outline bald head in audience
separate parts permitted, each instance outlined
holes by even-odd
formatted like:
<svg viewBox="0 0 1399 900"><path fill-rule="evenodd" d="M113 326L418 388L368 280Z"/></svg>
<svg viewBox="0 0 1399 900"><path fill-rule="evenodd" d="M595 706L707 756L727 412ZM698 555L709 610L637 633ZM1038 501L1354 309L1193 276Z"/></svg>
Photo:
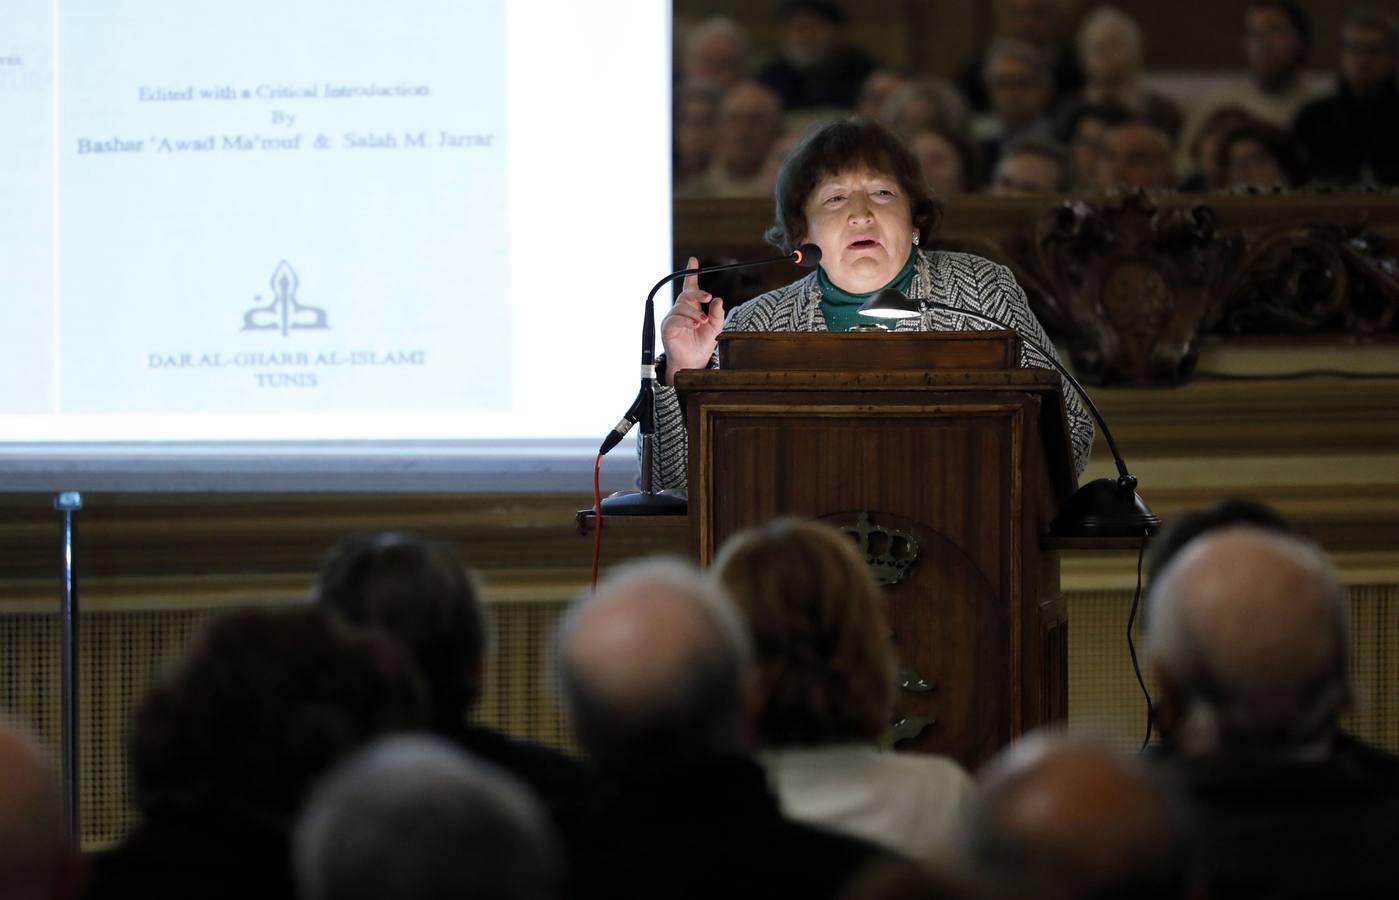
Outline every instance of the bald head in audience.
<svg viewBox="0 0 1399 900"><path fill-rule="evenodd" d="M506 773L437 739L421 736L383 738L335 769L312 794L297 824L294 846L296 876L303 900L416 900L420 898L472 898L476 900L549 900L562 896L563 872L554 837L536 800Z"/></svg>
<svg viewBox="0 0 1399 900"><path fill-rule="evenodd" d="M1028 897L1074 900L1081 898L1129 897L1147 900L1188 896L1190 862L1183 830L1171 802L1137 764L1095 744L1035 734L1018 742L993 761L981 775L981 791L973 815L969 838L970 880L980 894L991 898Z"/></svg>
<svg viewBox="0 0 1399 900"><path fill-rule="evenodd" d="M693 567L676 562L652 561L623 567L569 613L560 629L559 648L564 700L580 742L604 768L624 767L634 761L664 763L748 752L749 746L748 708L751 655L745 631L729 601Z"/></svg>
<svg viewBox="0 0 1399 900"><path fill-rule="evenodd" d="M16 727L0 721L0 896L10 900L46 900L76 896L78 864L76 853L68 842L57 783L43 751L30 736Z"/></svg>
<svg viewBox="0 0 1399 900"><path fill-rule="evenodd" d="M1160 685L1156 720L1177 751L1188 756L1231 754L1301 758L1325 756L1338 730L1339 718L1351 701L1347 675L1348 617L1344 594L1328 561L1317 547L1299 538L1250 527L1236 527L1210 533L1190 543L1159 574L1148 597L1147 653Z"/></svg>

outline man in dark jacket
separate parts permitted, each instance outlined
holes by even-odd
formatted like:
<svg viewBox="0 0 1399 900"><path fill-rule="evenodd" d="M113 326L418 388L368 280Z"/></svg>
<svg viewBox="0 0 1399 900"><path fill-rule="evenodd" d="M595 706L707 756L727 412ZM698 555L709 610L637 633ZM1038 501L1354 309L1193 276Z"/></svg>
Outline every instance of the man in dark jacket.
<svg viewBox="0 0 1399 900"><path fill-rule="evenodd" d="M1399 87L1396 83L1396 70L1399 66L1399 26L1388 14L1372 11L1357 11L1347 16L1342 26L1341 77L1336 93L1303 107L1294 124L1294 132L1311 157L1311 170L1318 180L1347 184L1399 185Z"/></svg>
<svg viewBox="0 0 1399 900"><path fill-rule="evenodd" d="M1164 743L1156 760L1189 800L1215 897L1356 898L1392 895L1391 858L1399 842L1399 759L1342 733L1338 720L1349 704L1347 599L1322 552L1300 538L1252 526L1213 529L1185 545L1156 577L1148 598L1147 649L1159 690L1155 712Z"/></svg>
<svg viewBox="0 0 1399 900"><path fill-rule="evenodd" d="M693 568L678 563L650 562L625 568L570 612L562 625L558 642L564 700L580 742L617 786L617 800L574 859L575 897L592 898L834 897L870 863L890 863L893 857L862 841L794 822L783 816L759 766L750 756L749 719L751 652L745 631L730 603Z"/></svg>

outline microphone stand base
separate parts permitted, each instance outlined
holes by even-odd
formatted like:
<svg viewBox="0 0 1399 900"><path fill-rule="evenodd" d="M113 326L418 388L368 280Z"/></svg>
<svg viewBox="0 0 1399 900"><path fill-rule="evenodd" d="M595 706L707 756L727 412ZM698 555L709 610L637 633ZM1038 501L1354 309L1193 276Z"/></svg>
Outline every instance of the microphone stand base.
<svg viewBox="0 0 1399 900"><path fill-rule="evenodd" d="M687 516L688 508L687 494L683 491L664 490L657 492L631 491L616 492L601 500L600 508L602 516Z"/></svg>
<svg viewBox="0 0 1399 900"><path fill-rule="evenodd" d="M1135 480L1111 479L1104 478L1081 486L1065 503L1059 514L1048 526L1051 536L1063 538L1143 538L1154 534L1160 529L1160 520L1146 505L1135 491Z"/></svg>

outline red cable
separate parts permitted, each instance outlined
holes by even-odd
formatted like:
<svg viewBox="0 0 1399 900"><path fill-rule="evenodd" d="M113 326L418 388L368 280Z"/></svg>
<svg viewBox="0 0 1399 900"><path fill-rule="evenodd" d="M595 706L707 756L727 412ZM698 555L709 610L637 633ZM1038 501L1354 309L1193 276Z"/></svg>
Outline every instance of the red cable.
<svg viewBox="0 0 1399 900"><path fill-rule="evenodd" d="M600 468L602 455L600 452L596 458L593 479L594 505L594 542L591 571L591 589L595 593L598 576L600 552L600 543L603 524L600 505L601 501L600 484Z"/></svg>

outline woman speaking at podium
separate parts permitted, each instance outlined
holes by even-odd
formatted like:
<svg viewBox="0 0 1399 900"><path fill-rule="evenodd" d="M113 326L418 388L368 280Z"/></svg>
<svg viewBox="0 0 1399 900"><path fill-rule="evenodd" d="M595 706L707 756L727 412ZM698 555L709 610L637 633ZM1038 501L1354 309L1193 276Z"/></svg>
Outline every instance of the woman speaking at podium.
<svg viewBox="0 0 1399 900"><path fill-rule="evenodd" d="M807 241L821 247L820 264L810 275L744 303L726 317L723 300L699 289L697 277L690 277L660 326L665 354L656 394L655 488L686 487L687 437L672 379L676 370L717 366L715 353L719 331L845 331L862 322L857 310L867 298L888 287L910 296L990 316L1011 325L1023 336L1055 352L1014 277L1006 267L970 254L921 249L938 227L942 208L924 182L916 158L895 135L874 122L854 117L827 125L804 138L780 170L775 187L775 221L764 237L784 253ZM1092 447L1093 423L1076 392L1064 391L1076 472L1082 473ZM898 320L896 330L989 330L994 326L943 310L925 309L919 317ZM1022 342L1021 366L1053 368L1037 350Z"/></svg>

